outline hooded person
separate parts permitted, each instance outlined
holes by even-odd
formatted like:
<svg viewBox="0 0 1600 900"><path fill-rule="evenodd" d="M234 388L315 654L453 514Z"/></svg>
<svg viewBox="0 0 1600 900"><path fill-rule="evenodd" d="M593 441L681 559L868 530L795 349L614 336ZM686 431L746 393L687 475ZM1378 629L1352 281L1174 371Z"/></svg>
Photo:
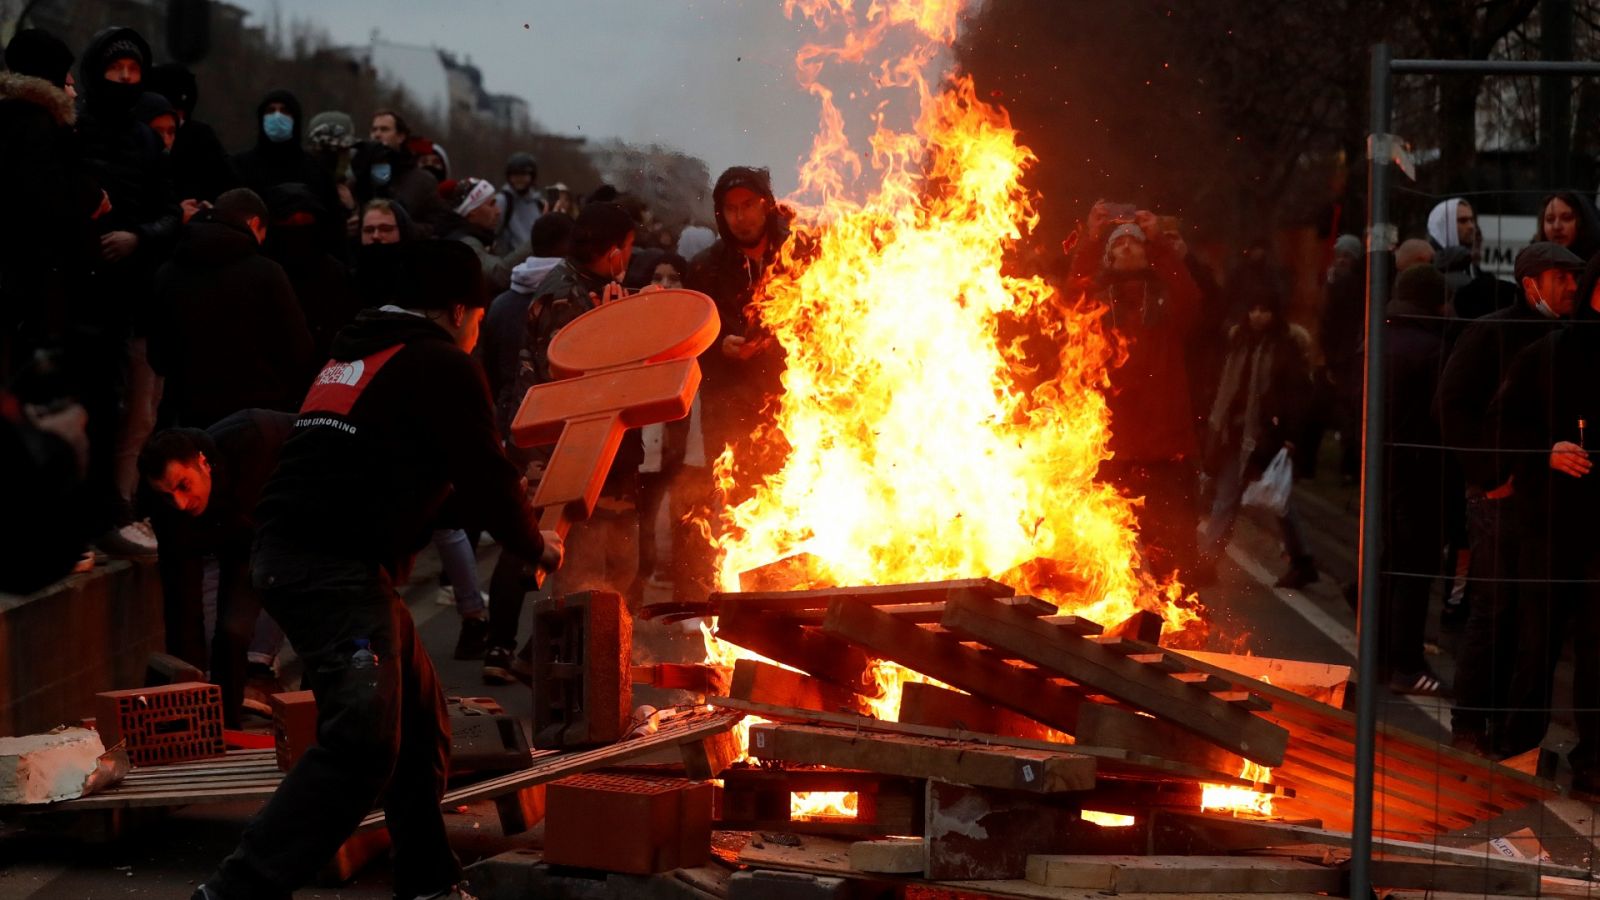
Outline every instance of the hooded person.
<svg viewBox="0 0 1600 900"><path fill-rule="evenodd" d="M151 365L168 380L162 406L165 420L184 427L206 427L238 409L253 408L293 411L304 392L314 368L311 336L284 269L261 253L261 245L270 229L270 214L262 200L246 188L221 194L214 208L188 223L173 259L162 267L157 279L157 314L151 337Z"/></svg>
<svg viewBox="0 0 1600 900"><path fill-rule="evenodd" d="M79 171L73 128L77 113L66 87L74 57L63 42L41 29L19 31L5 50L7 72L0 73L0 157L8 171L27 175L9 180L0 191L0 205L7 211L0 219L0 381L37 347L58 341L68 325L68 296L80 287L97 249L89 224L102 199L98 186Z"/></svg>
<svg viewBox="0 0 1600 900"><path fill-rule="evenodd" d="M478 351L497 407L497 421L503 433L508 433L511 420L522 398L515 394L519 363L519 354L525 340L529 306L537 289L547 276L568 257L576 224L572 217L562 213L543 215L534 223L530 243L531 255L512 270L509 287L492 301L485 316Z"/></svg>
<svg viewBox="0 0 1600 900"><path fill-rule="evenodd" d="M1133 221L1114 226L1101 253L1101 266L1088 295L1103 311L1103 322L1118 333L1125 348L1124 361L1110 373L1111 389L1107 401L1112 423L1110 447L1113 457L1100 464L1100 478L1114 484L1126 494L1146 498L1141 535L1147 567L1159 578L1190 571L1197 561L1194 530L1197 439L1183 349L1199 322L1200 292L1187 268L1150 211L1139 211ZM1264 262L1256 268L1259 277L1246 277L1231 295L1241 299L1253 291L1283 291Z"/></svg>
<svg viewBox="0 0 1600 900"><path fill-rule="evenodd" d="M153 92L145 92L133 107L133 118L146 127L153 151L163 156L163 172L170 178L170 154L177 135L179 118L176 110L164 95Z"/></svg>
<svg viewBox="0 0 1600 900"><path fill-rule="evenodd" d="M310 188L325 208L336 208L341 204L331 176L302 146L301 139L305 125L303 111L298 100L290 91L280 89L267 92L256 108L257 137L253 148L234 155L233 164L244 186L263 196L277 185L289 183L303 184Z"/></svg>
<svg viewBox="0 0 1600 900"><path fill-rule="evenodd" d="M1514 305L1517 300L1515 285L1482 270L1479 265L1482 243L1474 208L1462 198L1449 198L1435 205L1430 212L1427 221L1428 240L1436 251L1433 265L1444 274L1452 292L1450 312L1457 318L1465 320L1475 319L1492 311ZM1459 334L1460 328L1447 329L1446 340L1451 343Z"/></svg>
<svg viewBox="0 0 1600 900"><path fill-rule="evenodd" d="M413 555L426 544L447 502L463 517L487 527L507 551L554 571L561 563L561 540L553 533L541 535L520 471L505 457L481 370L471 357L485 300L476 255L458 241L424 241L387 248L406 271L402 291L379 309L363 311L334 341L330 359L314 382L257 508L252 574L263 603L305 662L309 686L317 695L318 737L242 835L239 846L194 893L196 899L286 896L311 880L375 806L383 806L395 845L394 895L401 897L445 897L461 879L461 868L449 845L440 807L449 763L450 738L440 681L395 584L403 584Z"/></svg>
<svg viewBox="0 0 1600 900"><path fill-rule="evenodd" d="M262 251L285 270L311 335L314 360L326 360L333 336L352 320L360 308L358 295L348 267L327 250L326 236L330 223L329 213L310 189L303 184L287 183L272 188L264 198L270 214L270 224Z"/></svg>
<svg viewBox="0 0 1600 900"><path fill-rule="evenodd" d="M518 353L518 369L511 396L520 399L531 387L553 380L549 357L550 340L567 324L602 303L618 301L622 295L620 283L630 255L636 222L619 203L594 201L582 207L573 229L568 256L539 282L528 303L523 344ZM637 514L638 470L644 455L638 428L626 431L604 483L593 516L567 534L572 566L550 586L560 594L589 589L607 589L623 595L635 609L643 593L637 570ZM488 649L484 657L484 679L490 683L509 683L514 677L512 655L524 595L519 570L532 559L514 553L503 557L491 579Z"/></svg>
<svg viewBox="0 0 1600 900"><path fill-rule="evenodd" d="M1445 689L1424 660L1424 631L1434 576L1439 576L1445 543L1445 489L1450 480L1432 407L1444 356L1443 315L1451 296L1445 276L1432 266L1416 266L1400 273L1386 311L1385 504L1383 571L1409 573L1384 577L1380 583L1380 667L1392 691L1403 694L1437 695Z"/></svg>
<svg viewBox="0 0 1600 900"><path fill-rule="evenodd" d="M150 139L148 129L135 118L134 110L145 90L141 79L150 66L150 51L144 39L132 29L113 27L102 30L91 41L80 62L82 94L78 130L81 153L88 172L107 194L111 210L97 221L102 237L102 271L116 286L102 311L119 327L136 322L148 301L150 280L156 265L166 257L176 239L181 217L165 171L165 159Z"/></svg>
<svg viewBox="0 0 1600 900"><path fill-rule="evenodd" d="M149 553L154 551L153 535L132 518L131 500L138 486L137 454L155 425L161 386L147 359L147 336L156 268L172 254L182 215L166 174L166 157L155 148L148 128L134 117L134 109L145 89L142 81L151 64L148 43L133 29L113 27L102 30L91 41L79 61L82 97L77 130L83 169L104 190L110 208L93 221L100 243L92 290L78 293L72 319L82 330L95 333L101 345L89 354L111 371L111 382L124 385L120 415L108 450L112 456L111 517L117 529L103 537L100 547L111 554Z"/></svg>
<svg viewBox="0 0 1600 900"><path fill-rule="evenodd" d="M193 117L198 100L198 82L192 71L180 64L170 63L152 67L144 80L147 88L166 97L177 112L179 125L170 155L174 192L179 199L212 202L222 193L240 185L239 177L234 171L229 157L212 126Z"/></svg>
<svg viewBox="0 0 1600 900"><path fill-rule="evenodd" d="M460 241L470 246L479 257L487 289L495 296L509 288L513 269L531 254L531 247L528 241L511 251L501 251L496 241L500 228L500 208L495 202L495 189L489 181L476 178L464 178L453 186L449 201L453 223L444 235L449 239Z"/></svg>
<svg viewBox="0 0 1600 900"><path fill-rule="evenodd" d="M354 192L357 202L363 205L374 199L390 199L403 205L414 224L418 238L426 238L444 234L453 224L450 209L438 194L438 182L434 175L418 167L414 158L402 148L396 149L375 140L356 144L351 164L354 180Z"/></svg>
<svg viewBox="0 0 1600 900"><path fill-rule="evenodd" d="M534 223L545 212L546 206L542 192L536 185L538 170L536 161L532 154L518 151L510 156L505 167L505 180L496 196L496 202L502 211L501 239L509 246L517 246L529 238Z"/></svg>

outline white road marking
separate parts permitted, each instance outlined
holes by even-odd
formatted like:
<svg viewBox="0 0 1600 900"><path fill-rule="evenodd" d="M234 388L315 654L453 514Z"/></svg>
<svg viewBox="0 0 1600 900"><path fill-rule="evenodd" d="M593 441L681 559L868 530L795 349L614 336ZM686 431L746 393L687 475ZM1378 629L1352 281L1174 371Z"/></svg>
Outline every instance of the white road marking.
<svg viewBox="0 0 1600 900"><path fill-rule="evenodd" d="M1358 644L1356 634L1321 607L1298 591L1275 587L1276 578L1248 552L1233 542L1226 547L1227 556L1256 581L1274 593L1277 598L1340 647L1353 659L1357 656ZM1449 725L1449 704L1442 699L1407 695L1403 698L1448 731Z"/></svg>

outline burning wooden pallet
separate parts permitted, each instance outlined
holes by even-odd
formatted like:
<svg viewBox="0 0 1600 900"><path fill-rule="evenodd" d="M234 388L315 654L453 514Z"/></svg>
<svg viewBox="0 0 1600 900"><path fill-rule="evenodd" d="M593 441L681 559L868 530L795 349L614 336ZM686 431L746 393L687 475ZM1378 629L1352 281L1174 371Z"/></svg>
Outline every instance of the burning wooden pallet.
<svg viewBox="0 0 1600 900"><path fill-rule="evenodd" d="M1009 879L1023 885L1031 870L1041 883L1024 890L1082 888L1156 892L1188 875L1199 891L1336 891L1342 870L1301 860L1150 863L1151 853L1232 854L1300 844L1347 845L1352 803L1354 716L1323 700L1340 701L1348 669L1287 661L1248 660L1162 648L1151 616L1140 616L1109 629L985 579L914 585L719 594L702 610L720 613L718 636L792 668L744 658L733 669L730 696L708 702L767 720L749 729L749 754L765 762L762 778L781 781L783 767L822 767L859 792L881 779L901 797L908 781L922 784L920 817L904 846L862 849L867 858L897 858L905 873L946 881ZM1385 726L1379 736L1375 823L1382 853L1407 860L1387 864L1385 886L1440 890L1472 882L1506 893L1527 892L1541 883L1525 866L1440 853L1432 845L1402 840L1438 836L1554 795L1553 784ZM1216 787L1274 800L1276 818L1234 819L1202 816L1202 799ZM905 683L894 723L883 712L893 686L880 677L876 660L889 660L939 684ZM1425 848L1447 871L1425 878L1413 859ZM833 824L832 834L859 837L872 831L858 821ZM879 834L907 833L904 816L879 823ZM795 831L830 832L830 822L791 822ZM1106 859L1066 858L1090 850ZM732 782L749 777L736 768L726 773ZM1298 875L1264 877L1269 868ZM1252 676L1269 670L1276 684Z"/></svg>

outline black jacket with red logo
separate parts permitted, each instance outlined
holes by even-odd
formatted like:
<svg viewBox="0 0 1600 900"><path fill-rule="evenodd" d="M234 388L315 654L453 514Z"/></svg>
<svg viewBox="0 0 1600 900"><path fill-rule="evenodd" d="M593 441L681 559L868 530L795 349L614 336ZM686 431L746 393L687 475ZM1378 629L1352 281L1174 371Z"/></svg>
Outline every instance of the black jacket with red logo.
<svg viewBox="0 0 1600 900"><path fill-rule="evenodd" d="M426 319L403 312L367 310L335 337L331 360L316 378L257 510L258 542L298 548L320 555L367 560L400 572L427 539L447 500L456 520L487 528L510 551L528 560L542 556L542 540L520 476L502 450L482 369L441 328Z"/></svg>

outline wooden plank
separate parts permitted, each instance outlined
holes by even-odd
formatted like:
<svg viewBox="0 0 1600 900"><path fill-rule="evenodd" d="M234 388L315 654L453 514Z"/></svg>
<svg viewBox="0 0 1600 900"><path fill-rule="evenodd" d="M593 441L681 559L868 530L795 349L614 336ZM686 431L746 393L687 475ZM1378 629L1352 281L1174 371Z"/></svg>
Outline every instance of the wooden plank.
<svg viewBox="0 0 1600 900"><path fill-rule="evenodd" d="M736 662L728 695L735 698L779 706L861 713L869 711L863 697L850 690L819 678L754 659L741 659Z"/></svg>
<svg viewBox="0 0 1600 900"><path fill-rule="evenodd" d="M1139 610L1118 624L1104 630L1104 634L1109 637L1124 637L1153 644L1159 644L1164 623L1163 618L1157 613L1147 610Z"/></svg>
<svg viewBox="0 0 1600 900"><path fill-rule="evenodd" d="M757 840L748 842L737 856L738 863L752 868L802 872L851 879L903 885L916 885L926 892L952 891L964 896L1018 898L1022 900L1106 900L1106 894L1099 891L1046 887L1020 879L998 880L921 882L895 876L863 873L849 868L849 847L855 842L826 837L802 836L798 847ZM1196 900L1327 900L1320 894L1197 894L1190 895ZM1171 900L1171 894L1124 893L1117 895L1117 900Z"/></svg>
<svg viewBox="0 0 1600 900"><path fill-rule="evenodd" d="M945 601L952 593L967 592L989 597L1010 597L1016 593L1012 588L995 581L980 578L923 583L842 587L793 591L722 592L710 594L710 601L727 614L755 612L789 612L826 609L835 600L852 601L869 605L888 605ZM1049 612L1054 613L1055 607L1050 605Z"/></svg>
<svg viewBox="0 0 1600 900"><path fill-rule="evenodd" d="M1258 893L1285 892L1334 893L1340 890L1342 880L1340 871L1292 859L1219 856L1130 856L1034 855L1027 860L1027 881L1048 886L1124 892L1172 893L1219 892Z"/></svg>
<svg viewBox="0 0 1600 900"><path fill-rule="evenodd" d="M834 637L768 616L756 615L726 615L718 619L716 630L717 637L771 659L788 665L865 696L876 696L880 689L871 675L872 662L866 653Z"/></svg>
<svg viewBox="0 0 1600 900"><path fill-rule="evenodd" d="M1270 702L1256 694L1245 691L1223 691L1219 692L1213 692L1209 695L1217 701L1225 703L1236 708L1252 712L1269 710L1273 707Z"/></svg>
<svg viewBox="0 0 1600 900"><path fill-rule="evenodd" d="M1249 656L1189 650L1180 651L1186 656L1256 680L1263 680L1282 688L1336 708L1341 708L1352 671L1350 666L1265 657Z"/></svg>
<svg viewBox="0 0 1600 900"><path fill-rule="evenodd" d="M1351 846L1350 832L1259 820L1157 809L1152 815L1158 823L1184 830L1202 839L1211 852L1249 850L1289 844L1315 843L1347 848ZM1399 857L1418 858L1468 866L1482 865L1515 872L1532 871L1551 876L1587 879L1589 874L1584 869L1531 860L1495 858L1480 850L1462 850L1434 843L1416 842L1373 836L1373 852Z"/></svg>
<svg viewBox="0 0 1600 900"><path fill-rule="evenodd" d="M918 778L934 778L957 783L1044 793L1088 790L1094 787L1096 764L1092 757L1065 752L1048 752L1018 748L1003 748L967 742L886 734L856 733L825 727L785 724L757 724L750 728L749 754L760 759L857 769Z"/></svg>
<svg viewBox="0 0 1600 900"><path fill-rule="evenodd" d="M852 843L849 849L849 864L851 869L863 872L889 874L921 874L925 867L926 847L924 840L920 838L902 837Z"/></svg>
<svg viewBox="0 0 1600 900"><path fill-rule="evenodd" d="M867 731L965 741L996 746L1008 746L1049 751L1067 750L1075 754L1092 756L1100 761L1101 772L1126 772L1131 775L1155 775L1210 783L1233 784L1285 795L1293 795L1270 785L1260 785L1226 773L1137 752L1117 746L1090 745L1080 742L1068 745L1022 738L880 720L862 716L769 706L726 698L710 697L707 704L773 720L839 726L858 731Z"/></svg>
<svg viewBox="0 0 1600 900"><path fill-rule="evenodd" d="M927 625L936 625L942 616L945 605L944 600L926 602L886 604L882 603L867 604L874 608L904 621ZM997 602L1036 616L1075 621L1065 627L1082 629L1087 633L1098 633L1100 625L1071 616L1056 617L1057 608L1047 601L1031 596L992 597ZM774 612L762 611L763 615L780 617L786 621L809 626L820 626L826 620L826 608ZM736 604L731 609L740 609Z"/></svg>
<svg viewBox="0 0 1600 900"><path fill-rule="evenodd" d="M1047 625L978 598L963 597L949 602L942 625L964 636L1013 652L1034 665L1105 693L1243 757L1270 767L1281 764L1288 737L1287 731L1248 712L1216 700L1166 676L1112 652L1090 640L1063 640Z"/></svg>
<svg viewBox="0 0 1600 900"><path fill-rule="evenodd" d="M1214 675L1197 672L1183 671L1174 673L1170 676L1176 680L1209 693L1224 690L1230 686L1229 682ZM1168 660L1173 658L1167 655Z"/></svg>
<svg viewBox="0 0 1600 900"><path fill-rule="evenodd" d="M1005 662L964 647L957 642L857 603L836 601L830 605L822 632L863 647L880 658L892 660L927 676L1001 704L1014 711L1068 733L1075 733L1079 709L1085 702L1081 694L1050 683Z"/></svg>
<svg viewBox="0 0 1600 900"><path fill-rule="evenodd" d="M1065 743L1064 735L1042 724L976 697L929 684L912 682L903 684L897 720L904 723L991 734Z"/></svg>
<svg viewBox="0 0 1600 900"><path fill-rule="evenodd" d="M1379 722L1377 753L1381 769L1394 760L1406 760L1437 772L1447 770L1458 777L1482 783L1484 799L1494 795L1530 802L1554 796L1557 788L1552 782L1498 765L1484 759L1415 735L1390 724ZM1353 745L1355 727L1354 714L1316 701L1274 684L1252 679L1205 661L1196 654L1183 653L1194 670L1233 680L1234 684L1265 697L1274 704L1273 710L1263 716L1290 729L1304 727L1324 736L1338 738ZM1143 645L1145 652L1161 649Z"/></svg>
<svg viewBox="0 0 1600 900"><path fill-rule="evenodd" d="M1177 726L1106 705L1088 703L1078 690L1044 679L1039 671L1017 666L964 646L949 636L940 635L862 605L842 603L832 605L823 629L885 658L995 703L1062 732L1075 735L1081 742L1104 747L1118 747L1157 758L1174 759L1218 773L1236 774L1243 768L1240 757L1208 743L1193 741Z"/></svg>
<svg viewBox="0 0 1600 900"><path fill-rule="evenodd" d="M1100 703L1087 703L1080 711L1077 730L1074 736L1080 742L1096 746L1120 747L1148 755L1169 759L1205 770L1235 776L1244 770L1245 759L1211 742L1195 740L1185 731L1176 726L1129 710Z"/></svg>

